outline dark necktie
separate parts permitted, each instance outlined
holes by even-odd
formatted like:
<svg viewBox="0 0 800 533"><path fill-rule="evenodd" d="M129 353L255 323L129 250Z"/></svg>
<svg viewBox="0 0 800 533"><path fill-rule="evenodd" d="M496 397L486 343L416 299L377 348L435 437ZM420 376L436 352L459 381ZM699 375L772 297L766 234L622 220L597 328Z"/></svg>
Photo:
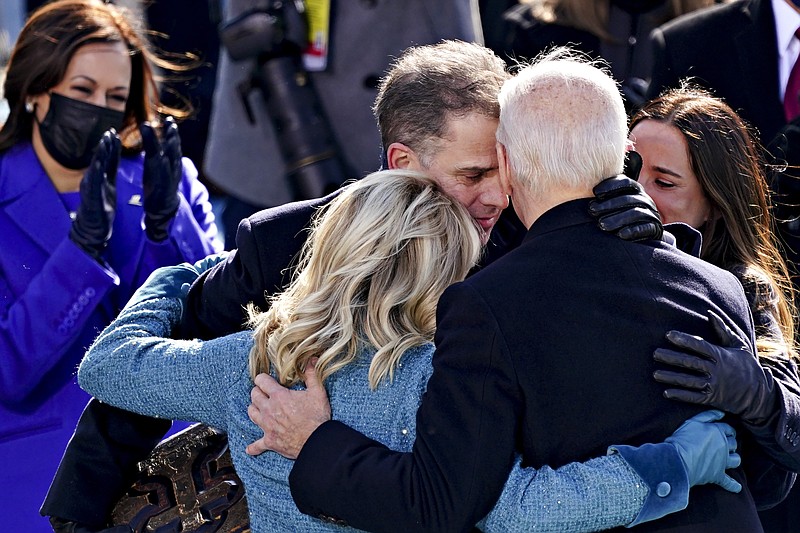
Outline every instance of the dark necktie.
<svg viewBox="0 0 800 533"><path fill-rule="evenodd" d="M800 114L800 58L799 56L793 67L789 76L784 97L784 109L787 122L791 121ZM795 33L796 38L800 38L800 28Z"/></svg>

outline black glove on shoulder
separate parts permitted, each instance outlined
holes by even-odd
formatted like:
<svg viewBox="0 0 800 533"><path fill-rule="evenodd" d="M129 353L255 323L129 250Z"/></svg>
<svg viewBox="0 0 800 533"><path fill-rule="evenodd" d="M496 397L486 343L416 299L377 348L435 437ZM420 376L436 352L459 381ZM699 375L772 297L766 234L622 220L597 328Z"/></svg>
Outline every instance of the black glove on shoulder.
<svg viewBox="0 0 800 533"><path fill-rule="evenodd" d="M182 176L181 147L177 124L170 116L164 120L163 141L159 140L153 127L148 123L143 123L140 128L145 155L143 177L143 201L146 236L154 242L163 242L168 236L168 227L180 204L178 189Z"/></svg>
<svg viewBox="0 0 800 533"><path fill-rule="evenodd" d="M70 231L69 237L74 243L97 261L101 263L101 255L111 237L116 207L116 189L115 184L121 145L120 140L113 129L104 133L100 141L90 164L80 184L80 204Z"/></svg>
<svg viewBox="0 0 800 533"><path fill-rule="evenodd" d="M589 207L590 214L598 219L599 226L604 231L613 233L625 240L635 241L653 239L661 239L663 232L663 227L659 213L654 203L638 182L624 175L607 178L594 187L593 192L596 198L590 202Z"/></svg>
<svg viewBox="0 0 800 533"><path fill-rule="evenodd" d="M675 331L667 332L667 339L675 346L686 351L678 351L661 348L655 349L654 360L669 365L677 370L658 370L653 374L656 381L675 387L664 390L665 397L686 402L710 406L740 416L744 422L757 426L767 423L779 408L779 397L772 373L768 368L764 368L742 338L729 328L717 314L709 310L708 318L721 344L716 345L698 337Z"/></svg>

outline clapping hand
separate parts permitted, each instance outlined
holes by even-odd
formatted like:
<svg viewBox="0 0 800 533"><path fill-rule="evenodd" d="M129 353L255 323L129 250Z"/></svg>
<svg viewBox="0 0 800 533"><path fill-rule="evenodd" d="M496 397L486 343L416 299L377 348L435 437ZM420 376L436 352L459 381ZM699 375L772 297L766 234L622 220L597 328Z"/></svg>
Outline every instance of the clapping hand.
<svg viewBox="0 0 800 533"><path fill-rule="evenodd" d="M116 175L120 156L121 142L114 129L104 132L89 166L80 184L80 205L70 231L70 239L79 247L100 263L102 253L111 237L116 207Z"/></svg>
<svg viewBox="0 0 800 533"><path fill-rule="evenodd" d="M177 212L180 202L178 191L182 176L181 147L177 124L172 117L166 117L160 141L152 125L146 122L140 126L143 146L145 153L143 181L143 203L145 218L145 231L148 238L155 242L163 242L168 236L168 228L170 222Z"/></svg>

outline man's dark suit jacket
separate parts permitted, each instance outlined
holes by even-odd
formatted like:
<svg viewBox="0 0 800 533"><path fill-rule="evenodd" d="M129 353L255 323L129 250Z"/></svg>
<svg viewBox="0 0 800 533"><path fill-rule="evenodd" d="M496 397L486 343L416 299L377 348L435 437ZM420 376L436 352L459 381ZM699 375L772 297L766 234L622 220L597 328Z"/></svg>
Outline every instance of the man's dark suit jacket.
<svg viewBox="0 0 800 533"><path fill-rule="evenodd" d="M654 97L664 89L677 87L681 79L691 76L702 86L712 90L715 95L722 98L746 120L758 129L762 143L769 143L786 122L780 97L777 40L771 0L738 0L733 2L690 13L667 23L654 31L651 35L654 54L654 67L647 96Z"/></svg>
<svg viewBox="0 0 800 533"><path fill-rule="evenodd" d="M557 466L604 454L613 443L639 444L664 440L700 407L668 401L662 394L663 388L652 379L654 348L665 345L664 333L674 328L710 338L712 333L704 316L709 309L726 314L753 341L753 326L748 304L739 281L729 273L656 240L633 244L602 232L587 213L587 198L559 205L542 215L533 225L520 246L483 271L448 289L439 301L433 374L417 415L417 439L412 453L393 452L336 421L328 421L314 432L302 450L290 476L291 492L301 512L343 520L355 527L378 531L464 531L484 516L495 502L511 467L514 450L521 450L525 466ZM642 529L672 531L761 531L757 513L740 468L731 474L746 487L737 495L713 485L693 487L688 509L644 525Z"/></svg>

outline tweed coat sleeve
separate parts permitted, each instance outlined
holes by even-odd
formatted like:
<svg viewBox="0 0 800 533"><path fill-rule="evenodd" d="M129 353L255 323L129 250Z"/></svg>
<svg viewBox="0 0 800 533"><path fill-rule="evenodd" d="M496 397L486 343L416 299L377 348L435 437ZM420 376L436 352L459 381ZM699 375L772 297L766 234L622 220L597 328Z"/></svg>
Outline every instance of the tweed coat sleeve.
<svg viewBox="0 0 800 533"><path fill-rule="evenodd" d="M187 264L177 266L158 269L138 291L116 319L104 330L87 352L78 370L78 380L81 387L98 399L115 406L149 416L198 421L226 430L227 426L225 394L231 379L246 379L247 376L230 376L219 369L230 367L224 364L224 358L230 353L243 353L238 347L247 347L252 341L248 333L241 333L231 338L222 338L207 342L169 339L172 326L179 320L183 301L182 287L197 278L197 272Z"/></svg>

